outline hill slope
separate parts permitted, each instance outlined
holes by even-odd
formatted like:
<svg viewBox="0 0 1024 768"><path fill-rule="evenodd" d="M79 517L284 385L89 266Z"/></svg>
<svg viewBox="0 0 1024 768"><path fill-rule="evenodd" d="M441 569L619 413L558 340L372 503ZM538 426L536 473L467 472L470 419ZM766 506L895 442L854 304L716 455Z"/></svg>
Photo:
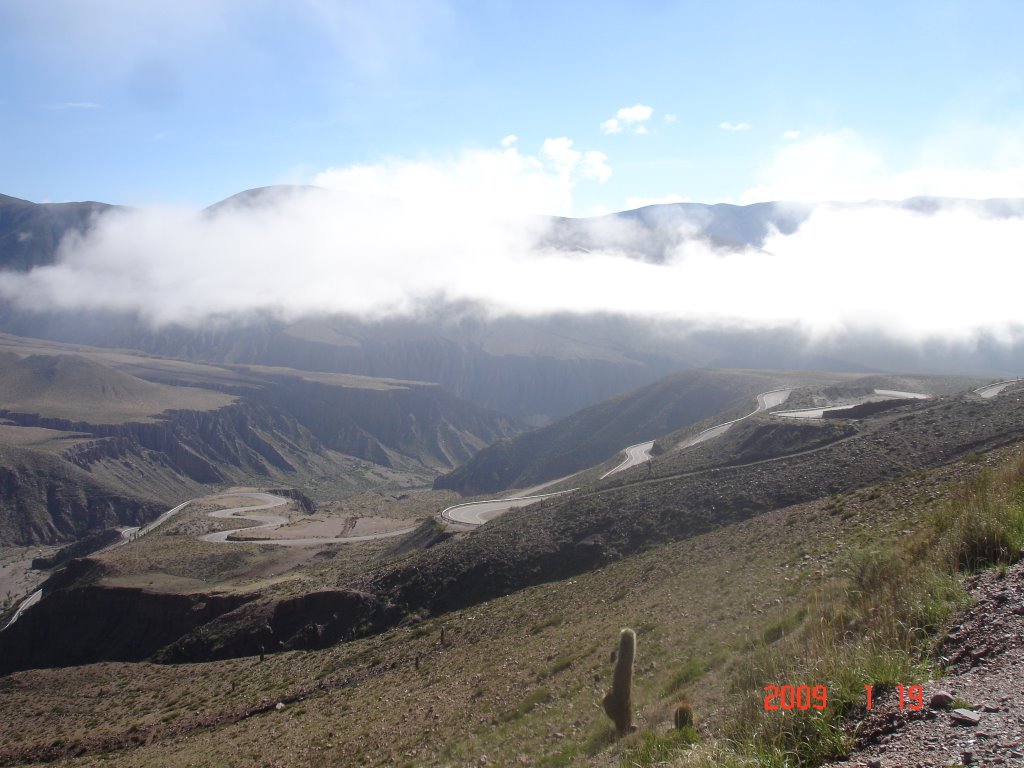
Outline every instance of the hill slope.
<svg viewBox="0 0 1024 768"><path fill-rule="evenodd" d="M650 440L728 409L752 401L755 394L777 387L784 379L767 374L725 371L687 371L668 377L648 386L589 407L545 427L493 444L453 471L434 480L435 489L453 489L465 495L493 493L508 488L521 488L561 477L608 460L627 445Z"/></svg>
<svg viewBox="0 0 1024 768"><path fill-rule="evenodd" d="M329 374L305 374L284 369L237 369L77 348L74 354L59 345L7 337L0 341L0 492L0 540L1 544L68 541L97 526L137 524L141 518L200 493L203 485L254 484L314 485L309 491L319 499L343 496L367 486L401 487L426 484L439 470L450 469L490 442L515 433L521 427L511 420L455 398L435 385ZM119 499L106 506L110 514L86 513L72 498Z"/></svg>

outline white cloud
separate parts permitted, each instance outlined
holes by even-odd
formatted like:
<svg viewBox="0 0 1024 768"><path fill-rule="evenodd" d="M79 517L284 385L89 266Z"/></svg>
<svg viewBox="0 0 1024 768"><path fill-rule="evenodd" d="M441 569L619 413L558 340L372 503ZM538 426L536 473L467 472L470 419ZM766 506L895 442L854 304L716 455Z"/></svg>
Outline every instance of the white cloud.
<svg viewBox="0 0 1024 768"><path fill-rule="evenodd" d="M678 117L674 114L666 114L664 117L664 122L669 123L675 123L678 121Z"/></svg>
<svg viewBox="0 0 1024 768"><path fill-rule="evenodd" d="M631 107L622 108L617 111L616 117L627 124L641 123L650 119L653 113L653 109L649 106L638 104Z"/></svg>
<svg viewBox="0 0 1024 768"><path fill-rule="evenodd" d="M501 139L501 146L507 148L514 146L518 141L518 137L514 134L510 134Z"/></svg>
<svg viewBox="0 0 1024 768"><path fill-rule="evenodd" d="M915 196L960 197L977 199L1024 196L1024 144L1012 133L992 133L985 147L965 146L963 141L948 137L936 138L926 143L920 157L902 158L904 167L892 167L882 153L856 132L846 129L802 137L788 143L759 170L760 181L740 195L740 203L775 200L826 201L861 201L873 199L900 200Z"/></svg>
<svg viewBox="0 0 1024 768"><path fill-rule="evenodd" d="M574 141L566 137L546 139L542 145L541 156L546 159L555 172L563 176L568 176L578 171L585 178L594 179L600 182L606 181L611 175L611 169L607 163L607 155L599 151L590 151L582 152L573 148Z"/></svg>
<svg viewBox="0 0 1024 768"><path fill-rule="evenodd" d="M88 110L100 108L100 104L93 102L62 102L64 103L49 105L48 108L55 110L83 109Z"/></svg>
<svg viewBox="0 0 1024 768"><path fill-rule="evenodd" d="M720 128L727 131L744 131L751 130L752 126L751 124L744 122L737 123L725 122L719 124Z"/></svg>
<svg viewBox="0 0 1024 768"><path fill-rule="evenodd" d="M653 107L637 104L631 107L625 107L618 109L614 117L608 119L601 124L601 130L607 134L616 134L621 133L626 129L638 134L646 134L648 130L644 123L650 119L653 114Z"/></svg>
<svg viewBox="0 0 1024 768"><path fill-rule="evenodd" d="M566 137L547 138L542 144L541 155L551 163L557 172L564 173L572 171L579 162L582 155L580 151L573 149L574 141Z"/></svg>
<svg viewBox="0 0 1024 768"><path fill-rule="evenodd" d="M816 337L865 331L912 341L933 338L969 341L985 330L1005 339L1022 338L1018 276L1024 217L991 219L951 205L931 216L880 206L821 206L792 235L770 234L761 250L721 253L699 240L684 240L663 264L638 261L622 253L639 225L604 219L603 242L624 244L584 253L537 249L544 225L537 213L571 214L574 187L607 177L607 159L601 152L578 150L568 137L547 140L536 157L512 148L465 152L449 161L402 161L329 169L311 179L322 190L290 190L253 207L237 204L206 212L177 208L115 211L101 216L89 234L64 241L55 264L23 273L0 273L0 298L24 308L107 309L137 312L155 324L196 323L263 310L288 318L327 312L351 312L367 318L414 312L426 303L471 301L499 313L609 312L678 320L705 327L797 327ZM819 148L798 157L800 167L842 147L857 149L852 157L827 167L846 175L875 154L846 134L809 143ZM632 202L675 202L673 196ZM867 177L886 170L877 164Z"/></svg>
<svg viewBox="0 0 1024 768"><path fill-rule="evenodd" d="M599 151L589 151L584 154L581 168L583 175L587 178L595 179L600 182L606 182L610 177L612 172L610 167L607 163L607 155Z"/></svg>
<svg viewBox="0 0 1024 768"><path fill-rule="evenodd" d="M800 138L801 132L798 130L786 130L782 135L784 139L792 141Z"/></svg>

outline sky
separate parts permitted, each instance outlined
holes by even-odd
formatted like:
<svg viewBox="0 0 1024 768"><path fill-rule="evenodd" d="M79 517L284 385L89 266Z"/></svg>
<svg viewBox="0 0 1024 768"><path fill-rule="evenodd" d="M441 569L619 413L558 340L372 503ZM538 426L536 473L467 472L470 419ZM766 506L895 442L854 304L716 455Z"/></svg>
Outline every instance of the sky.
<svg viewBox="0 0 1024 768"><path fill-rule="evenodd" d="M0 298L25 308L112 309L136 313L153 325L196 324L268 311L289 320L319 313L355 313L367 318L413 314L425 306L470 304L495 315L611 312L716 328L796 328L812 340L879 333L912 343L1022 343L1024 330L1019 293L1024 264L1024 2L1009 0L862 2L601 2L406 0L0 0L0 177L0 192L38 202L93 200L130 206L99 217L86 235L65 239L52 266L0 274ZM763 247L725 253L685 237L661 264L638 261L613 243L575 253L545 249L542 214L583 217L667 202L849 201L900 200L913 196L1021 199L999 218L949 200L933 214L876 206L820 206L791 234L770 233ZM278 184L310 185L256 206L205 207L247 189Z"/></svg>
<svg viewBox="0 0 1024 768"><path fill-rule="evenodd" d="M676 200L747 203L765 199L860 199L928 194L971 197L1024 196L1024 4L1014 0L863 2L691 2L356 0L0 0L0 66L7 75L0 86L0 192L42 203L89 199L138 206L161 204L208 205L245 189L280 183L313 183L325 173L406 162L457 163L469 152L509 150L566 178L567 194L536 212L581 216Z"/></svg>

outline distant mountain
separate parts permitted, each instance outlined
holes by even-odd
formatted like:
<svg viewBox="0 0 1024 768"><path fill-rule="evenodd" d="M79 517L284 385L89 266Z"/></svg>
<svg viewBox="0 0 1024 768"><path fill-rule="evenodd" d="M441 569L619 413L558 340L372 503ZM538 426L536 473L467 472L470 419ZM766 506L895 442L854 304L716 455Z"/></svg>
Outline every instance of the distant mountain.
<svg viewBox="0 0 1024 768"><path fill-rule="evenodd" d="M963 349L940 344L910 347L872 337L848 339L826 353L808 346L797 333L778 330L669 329L647 320L602 314L493 319L473 306L444 306L414 317L373 321L346 315L307 317L291 323L266 314L200 328L171 325L155 329L132 314L108 312L64 312L38 307L30 311L0 305L0 331L73 343L134 349L154 354L215 363L266 365L438 383L455 396L539 427L596 402L651 383L668 374L690 368L802 368L844 371L891 370L1014 373L1024 360L1024 350L984 341ZM555 219L540 245L567 250L613 247L637 259L658 262L686 239L698 239L723 252L762 246L769 231L793 232L814 208L808 204L775 202L744 206L686 203L659 205L588 219ZM94 216L113 207L95 203L41 204L0 196L0 269L23 271L53 262L61 236L86 230ZM316 194L315 187L277 186L245 191L207 208L211 216L237 206L256 210L296 195ZM959 201L916 198L896 203L871 203L928 212L950 203L977 208L994 217L1014 215L1024 209L1024 200Z"/></svg>
<svg viewBox="0 0 1024 768"><path fill-rule="evenodd" d="M26 271L34 267L53 263L61 240L71 232L84 233L89 227L96 216L116 207L95 202L82 202L51 204L39 204L0 194L0 269Z"/></svg>
<svg viewBox="0 0 1024 768"><path fill-rule="evenodd" d="M517 433L523 426L503 415L486 411L431 384L330 374L308 374L286 369L229 368L85 349L72 349L9 337L0 337L0 545L65 542L106 526L139 524L181 500L231 484L302 486L314 497L337 498L369 486L398 487L427 485L437 472L453 468L490 443Z"/></svg>
<svg viewBox="0 0 1024 768"><path fill-rule="evenodd" d="M855 209L873 206L896 208L930 214L951 205L976 211L993 218L1020 216L1024 210L1024 198L977 200L928 197L915 197L900 201L870 201L863 203L762 202L748 205L685 203L660 204L598 217L574 219L558 218L545 238L544 244L557 248L594 250L601 248L615 248L635 258L660 263L678 246L688 240L701 240L718 249L731 250L763 247L766 237L775 232L785 235L794 233L814 210L823 205L843 209Z"/></svg>

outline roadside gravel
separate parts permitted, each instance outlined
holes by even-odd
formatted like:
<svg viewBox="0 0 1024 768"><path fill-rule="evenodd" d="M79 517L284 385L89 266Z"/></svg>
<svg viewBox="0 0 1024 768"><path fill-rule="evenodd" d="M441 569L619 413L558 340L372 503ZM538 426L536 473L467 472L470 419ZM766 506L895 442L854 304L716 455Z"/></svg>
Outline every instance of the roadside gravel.
<svg viewBox="0 0 1024 768"><path fill-rule="evenodd" d="M958 617L940 650L947 675L923 685L925 707L917 712L899 709L899 696L894 690L876 697L871 713L856 726L857 750L847 762L833 764L835 768L869 767L874 768L920 768L935 766L1024 766L1024 560L1001 576L994 569L968 579L966 585L975 603ZM978 719L977 724L958 723L949 709L926 706L939 691L947 692L957 699L956 705L968 704Z"/></svg>

